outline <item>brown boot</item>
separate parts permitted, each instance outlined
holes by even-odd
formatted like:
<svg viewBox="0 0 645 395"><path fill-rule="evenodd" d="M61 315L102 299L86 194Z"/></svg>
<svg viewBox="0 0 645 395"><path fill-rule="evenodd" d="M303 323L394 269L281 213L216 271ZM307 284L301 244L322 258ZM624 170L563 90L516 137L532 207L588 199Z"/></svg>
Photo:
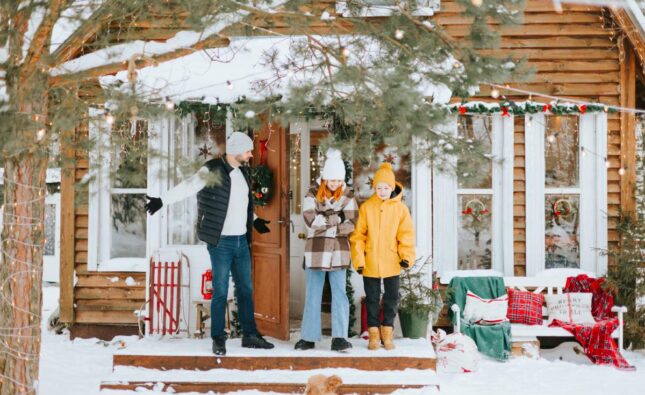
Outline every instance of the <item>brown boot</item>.
<svg viewBox="0 0 645 395"><path fill-rule="evenodd" d="M369 327L368 330L369 339L368 348L370 350L377 350L380 348L381 344L381 340L380 336L379 329L378 327Z"/></svg>
<svg viewBox="0 0 645 395"><path fill-rule="evenodd" d="M393 327L389 326L381 326L380 328L380 332L381 338L383 342L384 348L387 350L392 350L396 347L395 346L393 342Z"/></svg>

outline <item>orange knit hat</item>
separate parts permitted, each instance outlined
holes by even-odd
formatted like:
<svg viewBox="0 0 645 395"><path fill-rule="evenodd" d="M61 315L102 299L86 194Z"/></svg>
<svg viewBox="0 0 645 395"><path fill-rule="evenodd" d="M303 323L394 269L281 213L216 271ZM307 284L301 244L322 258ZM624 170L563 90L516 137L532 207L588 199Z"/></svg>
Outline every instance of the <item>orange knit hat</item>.
<svg viewBox="0 0 645 395"><path fill-rule="evenodd" d="M393 189L395 188L395 176L392 167L391 163L385 162L380 165L379 169L375 173L373 183L374 189L381 182L385 183Z"/></svg>

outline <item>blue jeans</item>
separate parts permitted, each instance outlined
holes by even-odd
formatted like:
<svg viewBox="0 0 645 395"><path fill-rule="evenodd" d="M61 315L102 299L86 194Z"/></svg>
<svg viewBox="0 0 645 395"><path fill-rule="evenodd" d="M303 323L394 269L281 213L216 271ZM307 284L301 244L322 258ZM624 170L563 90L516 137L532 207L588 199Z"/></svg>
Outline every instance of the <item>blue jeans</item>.
<svg viewBox="0 0 645 395"><path fill-rule="evenodd" d="M348 338L349 312L349 302L346 293L346 269L327 271L305 268L306 280L306 291L305 304L301 329L301 336L303 340L313 342L321 340L321 307L324 282L326 273L328 273L332 294L332 337L344 338Z"/></svg>
<svg viewBox="0 0 645 395"><path fill-rule="evenodd" d="M224 330L229 281L229 275L232 274L235 287L235 295L237 302L238 316L244 337L257 334L254 312L253 293L251 270L251 261L248 242L246 235L236 236L226 236L222 235L216 246L211 244L207 246L211 261L213 278L212 282L213 290L213 295L211 303L211 338L226 335Z"/></svg>

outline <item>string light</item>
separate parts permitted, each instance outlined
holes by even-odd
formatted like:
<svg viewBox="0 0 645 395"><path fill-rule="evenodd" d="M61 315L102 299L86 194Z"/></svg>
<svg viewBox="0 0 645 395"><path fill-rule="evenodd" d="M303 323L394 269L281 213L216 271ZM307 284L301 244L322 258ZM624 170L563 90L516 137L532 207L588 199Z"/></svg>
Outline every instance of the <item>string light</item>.
<svg viewBox="0 0 645 395"><path fill-rule="evenodd" d="M610 167L610 163L608 159L607 158L606 156L604 159L605 166L608 168Z"/></svg>
<svg viewBox="0 0 645 395"><path fill-rule="evenodd" d="M404 31L400 29L396 29L394 35L397 40L401 40L404 37L405 33Z"/></svg>
<svg viewBox="0 0 645 395"><path fill-rule="evenodd" d="M622 167L618 170L618 174L621 176L623 176L625 174L626 170L624 167Z"/></svg>
<svg viewBox="0 0 645 395"><path fill-rule="evenodd" d="M491 92L491 97L495 99L497 99L499 97L500 93L498 89L493 89Z"/></svg>
<svg viewBox="0 0 645 395"><path fill-rule="evenodd" d="M110 125L114 124L115 120L114 116L108 111L107 111L105 115L105 122L109 125Z"/></svg>
<svg viewBox="0 0 645 395"><path fill-rule="evenodd" d="M230 80L228 80L226 81L227 89L229 90L233 90L234 88L234 86Z"/></svg>
<svg viewBox="0 0 645 395"><path fill-rule="evenodd" d="M165 104L166 109L169 110L169 111L174 109L175 105L175 103L168 97L166 97Z"/></svg>
<svg viewBox="0 0 645 395"><path fill-rule="evenodd" d="M479 7L483 4L483 0L471 0L471 2L474 6Z"/></svg>

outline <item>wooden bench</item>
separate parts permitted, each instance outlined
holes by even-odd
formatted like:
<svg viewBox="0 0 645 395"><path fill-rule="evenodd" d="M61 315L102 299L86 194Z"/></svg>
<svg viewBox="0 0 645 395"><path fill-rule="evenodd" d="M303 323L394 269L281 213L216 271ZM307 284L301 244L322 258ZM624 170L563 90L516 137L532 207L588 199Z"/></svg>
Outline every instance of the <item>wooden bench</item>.
<svg viewBox="0 0 645 395"><path fill-rule="evenodd" d="M511 323L511 328L512 342L517 345L524 343L531 343L539 345L537 341L537 337L569 337L574 338L572 334L563 328L559 327L549 327L547 322L548 316L546 306L543 306L543 315L544 321L542 325L530 325ZM557 294L562 294L566 281L566 277L559 277L539 276L537 277L504 277L504 282L506 287L516 290L536 293ZM623 314L627 312L627 308L623 306L614 306L611 311L617 314L619 325L617 329L612 333L612 337L618 339L618 345L621 351L623 350ZM457 334L460 330L460 307L456 304L451 306L451 310L455 313L457 318L454 329Z"/></svg>

